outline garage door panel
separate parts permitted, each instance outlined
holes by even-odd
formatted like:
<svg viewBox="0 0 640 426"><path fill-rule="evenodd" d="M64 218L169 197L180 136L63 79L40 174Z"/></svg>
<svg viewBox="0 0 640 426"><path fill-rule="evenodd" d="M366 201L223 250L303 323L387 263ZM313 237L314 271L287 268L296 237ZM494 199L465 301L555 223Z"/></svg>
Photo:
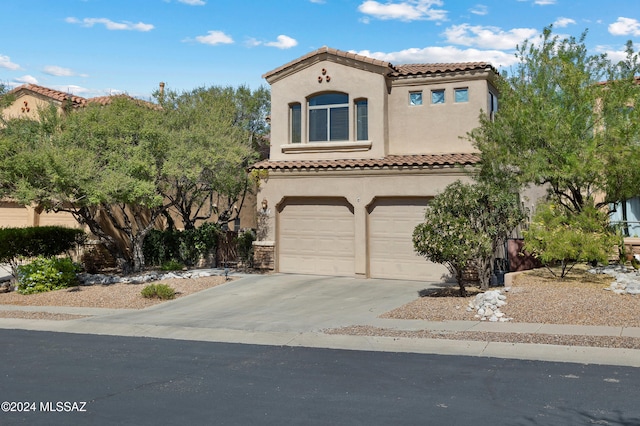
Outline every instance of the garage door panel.
<svg viewBox="0 0 640 426"><path fill-rule="evenodd" d="M279 250L278 257L279 272L316 274L323 275L354 275L354 221L352 209L344 200L305 200L291 203L286 205L280 214Z"/></svg>
<svg viewBox="0 0 640 426"><path fill-rule="evenodd" d="M378 278L421 280L440 280L448 275L448 271L444 266L431 262L416 254L413 247L412 236L415 226L424 221L424 213L428 202L427 198L413 199L400 199L390 198L376 200L369 212L368 232L369 236L369 273L371 277Z"/></svg>

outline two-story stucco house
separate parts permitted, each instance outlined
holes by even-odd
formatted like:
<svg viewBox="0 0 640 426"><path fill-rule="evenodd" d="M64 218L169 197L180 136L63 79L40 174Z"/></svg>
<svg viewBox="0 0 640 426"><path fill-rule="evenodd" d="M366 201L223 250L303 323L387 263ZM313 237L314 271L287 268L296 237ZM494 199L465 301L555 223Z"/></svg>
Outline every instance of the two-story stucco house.
<svg viewBox="0 0 640 426"><path fill-rule="evenodd" d="M380 278L428 280L445 278L449 272L441 265L430 263L413 252L412 235L414 227L423 220L425 207L431 198L453 181L469 179L461 167L472 167L478 160L473 147L465 137L466 133L478 125L480 113L490 114L497 109L497 93L492 83L498 74L489 63L418 64L399 65L329 48L323 47L263 75L271 87L271 140L270 159L254 165L254 169L269 174L261 182L259 191L260 241L256 242L257 257L278 272Z"/></svg>

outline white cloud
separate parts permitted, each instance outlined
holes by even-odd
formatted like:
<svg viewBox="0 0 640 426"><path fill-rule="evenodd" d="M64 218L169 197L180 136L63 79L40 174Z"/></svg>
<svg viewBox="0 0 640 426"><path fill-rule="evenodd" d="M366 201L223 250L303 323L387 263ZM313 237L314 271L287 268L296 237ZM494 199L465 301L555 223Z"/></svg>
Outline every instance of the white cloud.
<svg viewBox="0 0 640 426"><path fill-rule="evenodd" d="M202 6L206 4L206 2L202 0L177 0L181 3L194 6Z"/></svg>
<svg viewBox="0 0 640 426"><path fill-rule="evenodd" d="M88 76L85 74L79 74L69 68L65 68L53 65L48 65L43 68L43 72L50 75L57 76L75 76L79 75L83 77Z"/></svg>
<svg viewBox="0 0 640 426"><path fill-rule="evenodd" d="M608 30L610 34L618 36L631 35L636 36L640 36L640 21L631 18L619 17L617 21L609 25Z"/></svg>
<svg viewBox="0 0 640 426"><path fill-rule="evenodd" d="M0 56L0 68L5 68L11 70L16 70L21 69L19 65L12 62L9 56L1 55Z"/></svg>
<svg viewBox="0 0 640 426"><path fill-rule="evenodd" d="M202 36L198 36L194 39L199 43L212 45L225 44L231 44L234 42L232 38L221 31L209 31L206 35Z"/></svg>
<svg viewBox="0 0 640 426"><path fill-rule="evenodd" d="M374 0L367 0L360 4L358 10L362 13L383 20L390 20L395 19L403 21L426 20L446 20L447 11L433 8L435 6L443 6L443 0L406 0L399 2L388 2L384 4Z"/></svg>
<svg viewBox="0 0 640 426"><path fill-rule="evenodd" d="M446 29L443 34L447 42L458 45L498 49L514 49L526 39L530 39L537 35L538 31L532 28L515 28L508 31L504 31L497 27L483 26L472 26L468 24L461 24L452 26Z"/></svg>
<svg viewBox="0 0 640 426"><path fill-rule="evenodd" d="M312 3L321 4L325 4L325 0L308 0Z"/></svg>
<svg viewBox="0 0 640 426"><path fill-rule="evenodd" d="M14 81L20 84L38 84L38 80L34 77L30 75L23 75L25 76L15 78Z"/></svg>
<svg viewBox="0 0 640 426"><path fill-rule="evenodd" d="M469 10L472 14L479 15L483 16L488 14L488 7L485 5L478 4Z"/></svg>
<svg viewBox="0 0 640 426"><path fill-rule="evenodd" d="M605 53L608 59L615 63L627 60L626 46L621 46L617 51L615 47L604 45L599 45L594 48L595 52L600 53Z"/></svg>
<svg viewBox="0 0 640 426"><path fill-rule="evenodd" d="M535 0L534 3L534 4L543 6L548 5L552 5L556 4L556 0Z"/></svg>
<svg viewBox="0 0 640 426"><path fill-rule="evenodd" d="M567 26L572 24L576 24L576 21L570 18L559 17L553 24L553 28L562 28L567 27Z"/></svg>
<svg viewBox="0 0 640 426"><path fill-rule="evenodd" d="M64 20L68 23L77 24L87 27L92 27L97 24L103 24L107 30L126 30L146 32L155 29L153 25L140 22L136 23L128 22L129 21L115 22L105 18L86 18L79 20L74 17L69 17Z"/></svg>
<svg viewBox="0 0 640 426"><path fill-rule="evenodd" d="M390 62L394 64L421 63L449 63L472 62L488 62L492 64L496 67L508 67L518 62L514 54L498 50L462 49L451 46L439 47L412 48L396 52L385 53L381 52L359 51L354 53Z"/></svg>
<svg viewBox="0 0 640 426"><path fill-rule="evenodd" d="M277 37L277 41L271 42L265 42L264 45L266 46L275 47L281 49L288 49L293 47L297 45L298 43L296 40L288 36L284 35L280 35Z"/></svg>

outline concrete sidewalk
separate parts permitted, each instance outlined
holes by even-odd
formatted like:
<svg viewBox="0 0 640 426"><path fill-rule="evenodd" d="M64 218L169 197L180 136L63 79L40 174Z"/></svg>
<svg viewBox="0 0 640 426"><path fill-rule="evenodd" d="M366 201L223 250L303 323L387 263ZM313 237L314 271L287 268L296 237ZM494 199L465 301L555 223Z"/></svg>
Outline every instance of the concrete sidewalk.
<svg viewBox="0 0 640 426"><path fill-rule="evenodd" d="M381 314L415 299L418 291L429 287L422 282L291 275L252 275L188 296L142 310L124 310L58 307L32 307L0 305L0 310L32 311L86 315L86 318L64 321L0 318L0 328L91 334L130 336L267 345L317 347L356 350L442 354L617 365L640 367L640 350L533 344L418 338L336 335L325 334L322 330L357 325L409 331L428 330L445 333L464 331L574 335L640 337L640 328L579 326L515 323L494 323L475 321L457 321L435 322L416 320L398 320L377 318Z"/></svg>

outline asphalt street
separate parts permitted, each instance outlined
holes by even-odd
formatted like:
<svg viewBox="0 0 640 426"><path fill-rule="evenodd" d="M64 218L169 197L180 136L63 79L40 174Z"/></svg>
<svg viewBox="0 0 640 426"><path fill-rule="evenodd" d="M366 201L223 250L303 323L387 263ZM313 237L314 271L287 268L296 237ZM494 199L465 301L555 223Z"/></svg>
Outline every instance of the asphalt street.
<svg viewBox="0 0 640 426"><path fill-rule="evenodd" d="M57 425L160 425L176 424L187 425L493 425L640 425L640 405L636 402L640 391L639 369L631 367L408 353L380 352L188 341L135 337L58 333L0 329L0 392L3 410L0 414L0 424Z"/></svg>

